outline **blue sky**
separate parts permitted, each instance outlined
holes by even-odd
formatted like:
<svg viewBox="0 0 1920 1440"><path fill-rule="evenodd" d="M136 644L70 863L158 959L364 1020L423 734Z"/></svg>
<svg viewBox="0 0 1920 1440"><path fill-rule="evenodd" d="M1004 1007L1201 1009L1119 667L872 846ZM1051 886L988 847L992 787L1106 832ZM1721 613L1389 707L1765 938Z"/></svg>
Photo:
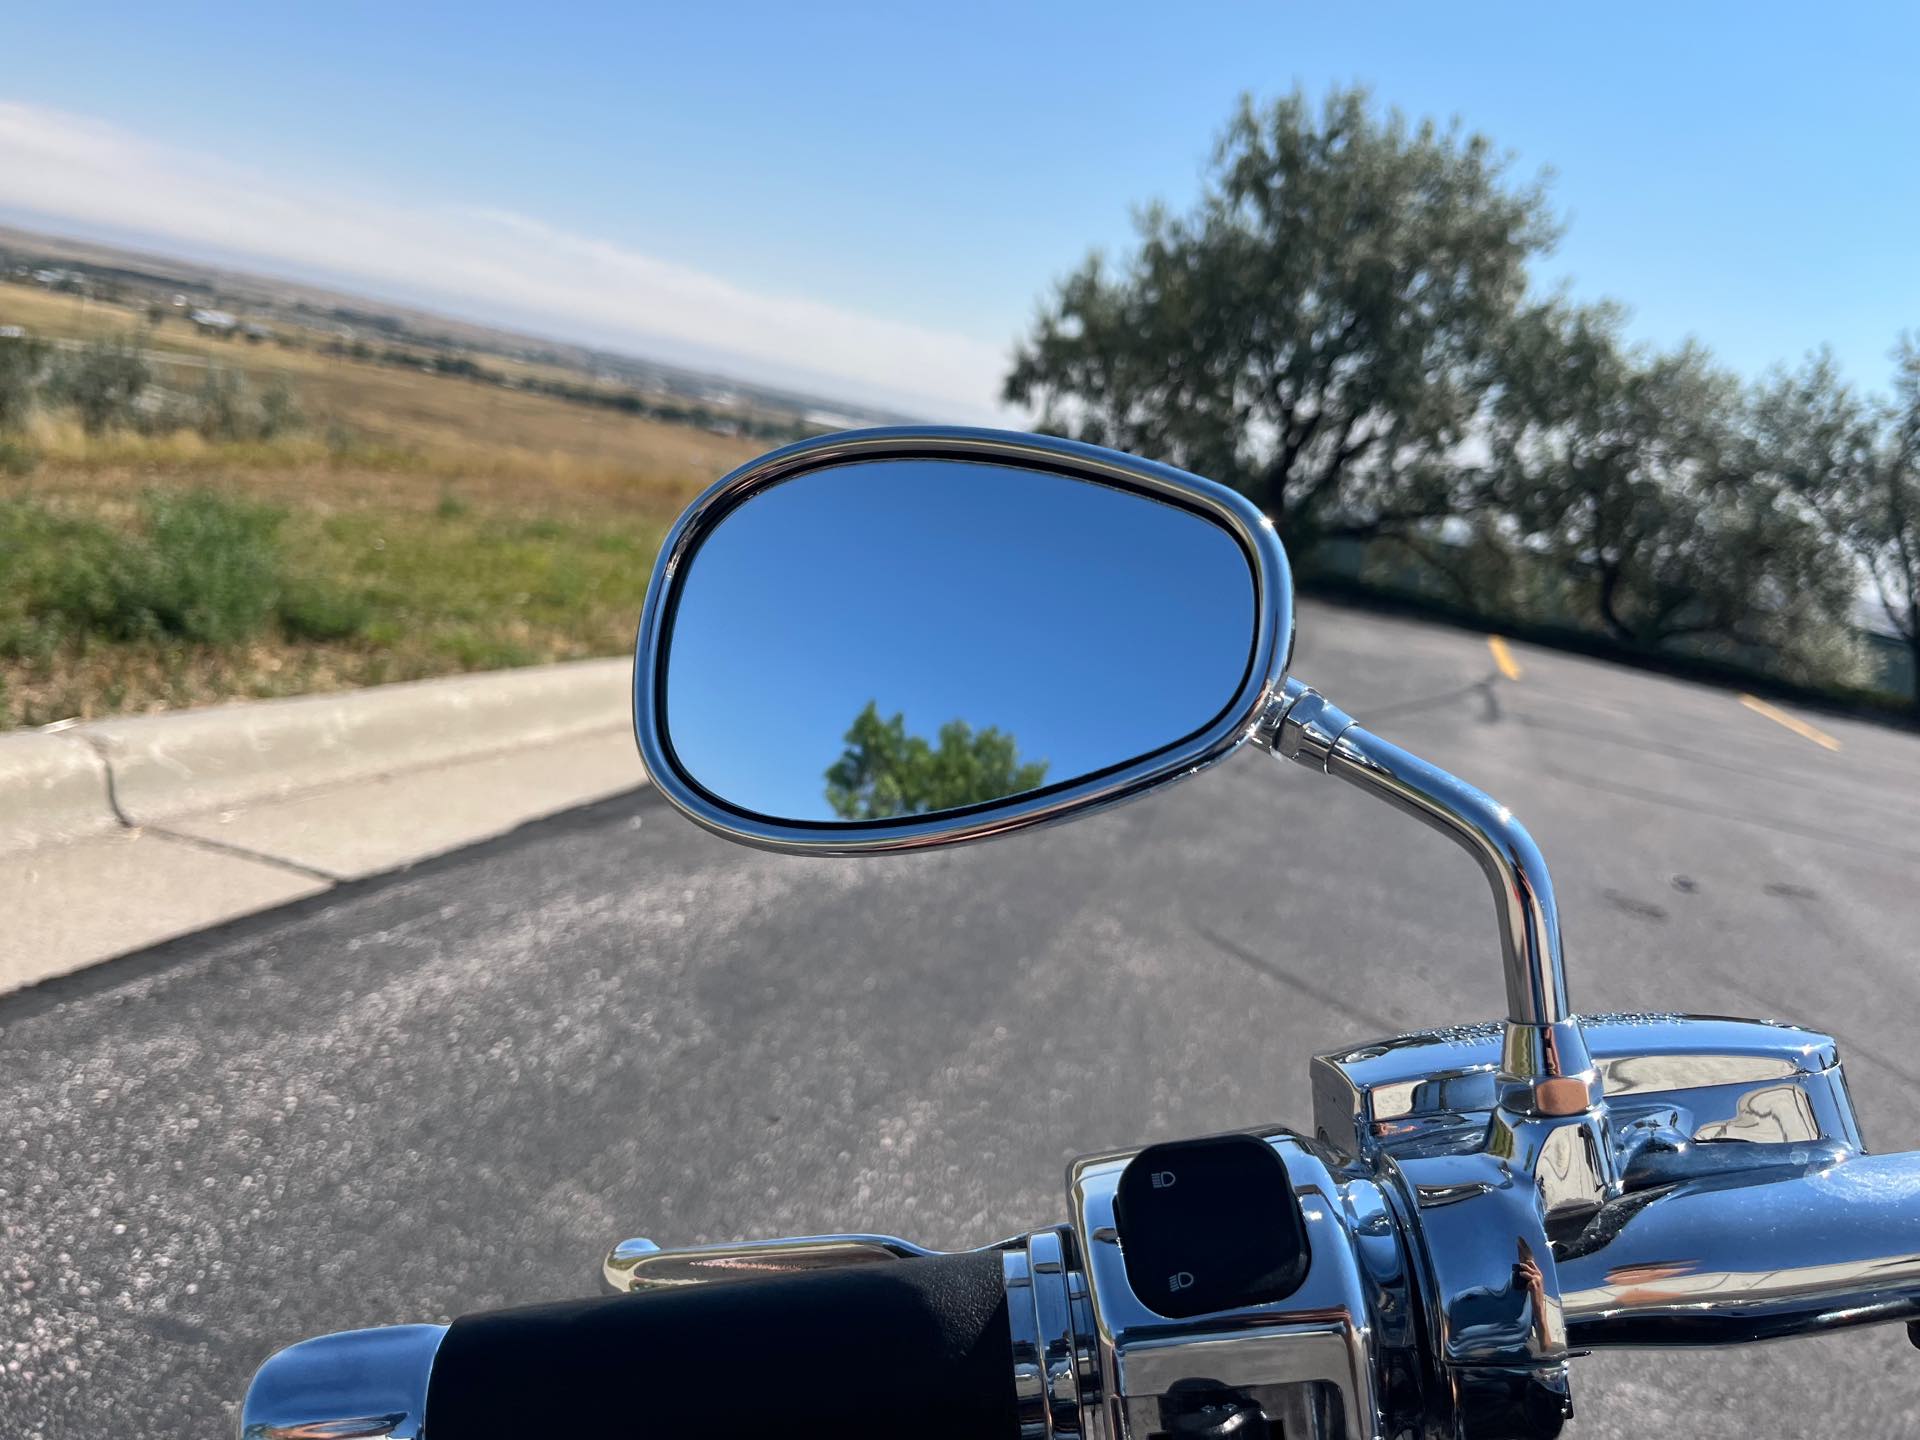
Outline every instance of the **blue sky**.
<svg viewBox="0 0 1920 1440"><path fill-rule="evenodd" d="M1693 334L1748 373L1830 341L1854 378L1878 386L1897 331L1920 324L1918 7L1907 5L1154 5L776 6L457 5L90 5L84 28L55 7L14 7L0 82L0 214L133 235L469 313L963 419L989 414L1000 361L1049 283L1095 246L1124 247L1137 203L1191 199L1212 139L1238 95L1361 81L1410 114L1458 115L1516 153L1521 174L1551 165L1568 234L1541 279L1631 305L1636 335L1667 344Z"/></svg>

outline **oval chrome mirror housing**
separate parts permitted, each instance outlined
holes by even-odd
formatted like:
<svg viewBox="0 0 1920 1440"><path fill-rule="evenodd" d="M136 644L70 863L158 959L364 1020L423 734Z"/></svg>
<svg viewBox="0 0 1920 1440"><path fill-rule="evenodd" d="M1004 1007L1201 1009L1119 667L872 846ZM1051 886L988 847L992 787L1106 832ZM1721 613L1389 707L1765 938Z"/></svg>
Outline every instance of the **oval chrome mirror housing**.
<svg viewBox="0 0 1920 1440"><path fill-rule="evenodd" d="M819 854L871 853L974 840L1083 813L1194 773L1236 749L1283 687L1293 639L1292 587L1286 556L1270 522L1238 493L1186 473L1098 447L1026 434L947 428L870 430L825 436L780 449L728 475L695 500L663 542L642 616L635 665L635 725L643 761L659 792L706 829L764 848Z"/></svg>

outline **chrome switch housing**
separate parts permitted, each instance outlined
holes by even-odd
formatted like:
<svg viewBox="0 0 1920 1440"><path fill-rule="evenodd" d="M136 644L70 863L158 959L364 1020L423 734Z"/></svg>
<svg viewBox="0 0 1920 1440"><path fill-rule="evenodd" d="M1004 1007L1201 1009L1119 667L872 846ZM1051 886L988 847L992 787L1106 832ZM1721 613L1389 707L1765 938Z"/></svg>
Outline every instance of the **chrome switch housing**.
<svg viewBox="0 0 1920 1440"><path fill-rule="evenodd" d="M1415 1327L1411 1282L1393 1214L1381 1187L1366 1177L1341 1178L1318 1145L1278 1128L1251 1132L1271 1148L1284 1166L1305 1228L1308 1263L1298 1288L1281 1300L1173 1319L1153 1309L1130 1284L1114 1210L1121 1179L1138 1150L1083 1157L1068 1168L1071 1222L1089 1296L1100 1405L1088 1431L1115 1440L1166 1433L1166 1417L1206 1387L1256 1406L1288 1436L1367 1440L1382 1433L1386 1413L1418 1408L1419 1378L1411 1372Z"/></svg>

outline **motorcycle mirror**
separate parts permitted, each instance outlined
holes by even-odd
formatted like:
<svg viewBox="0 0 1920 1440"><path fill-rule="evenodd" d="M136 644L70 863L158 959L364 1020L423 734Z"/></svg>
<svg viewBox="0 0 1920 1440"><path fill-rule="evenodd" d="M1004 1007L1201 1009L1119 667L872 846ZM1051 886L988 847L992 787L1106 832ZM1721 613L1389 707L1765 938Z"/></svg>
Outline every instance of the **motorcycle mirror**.
<svg viewBox="0 0 1920 1440"><path fill-rule="evenodd" d="M889 429L829 435L780 449L726 476L694 502L664 541L643 613L635 665L635 723L643 760L659 791L697 822L730 838L778 850L844 855L955 843L1073 816L1189 775L1232 752L1282 693L1294 630L1288 561L1270 522L1239 494L1189 474L1097 447L1030 435L959 429Z"/></svg>

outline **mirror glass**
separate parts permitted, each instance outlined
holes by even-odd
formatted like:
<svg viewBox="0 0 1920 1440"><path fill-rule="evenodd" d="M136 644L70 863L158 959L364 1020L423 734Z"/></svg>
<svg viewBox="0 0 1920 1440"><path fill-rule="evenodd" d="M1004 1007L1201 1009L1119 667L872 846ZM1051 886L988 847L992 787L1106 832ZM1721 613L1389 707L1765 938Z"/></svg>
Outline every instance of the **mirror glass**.
<svg viewBox="0 0 1920 1440"><path fill-rule="evenodd" d="M1256 634L1255 573L1237 538L1215 521L1171 502L1050 472L943 459L883 459L818 469L754 494L719 520L685 563L669 625L663 689L665 737L683 773L725 805L781 821L854 824L953 810L1081 780L1163 749L1208 727L1235 698L1249 667Z"/></svg>

